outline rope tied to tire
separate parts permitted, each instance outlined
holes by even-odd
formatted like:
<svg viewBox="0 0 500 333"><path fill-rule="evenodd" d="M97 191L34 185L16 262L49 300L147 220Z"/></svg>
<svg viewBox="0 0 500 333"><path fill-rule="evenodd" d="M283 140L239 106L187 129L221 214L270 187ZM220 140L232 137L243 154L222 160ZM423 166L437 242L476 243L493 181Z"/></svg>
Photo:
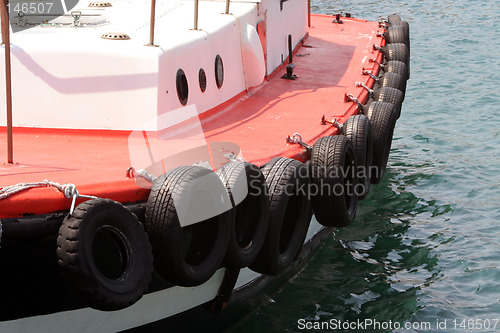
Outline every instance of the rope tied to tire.
<svg viewBox="0 0 500 333"><path fill-rule="evenodd" d="M295 133L291 136L287 136L286 141L291 144L298 144L309 151L312 149L312 146L306 143L302 140L302 138L301 134L297 133Z"/></svg>
<svg viewBox="0 0 500 333"><path fill-rule="evenodd" d="M377 58L371 58L369 59L368 60L369 63L374 63L376 64L382 68L385 66L383 65L379 62L375 59Z"/></svg>
<svg viewBox="0 0 500 333"><path fill-rule="evenodd" d="M367 75L371 77L375 82L379 82L380 80L381 79L374 75L373 76L373 72L369 70L363 70L362 73L362 75Z"/></svg>
<svg viewBox="0 0 500 333"><path fill-rule="evenodd" d="M151 183L153 183L156 181L157 177L152 174L148 173L145 169L141 169L137 171L134 167L130 167L127 171L127 177L130 178L134 179L141 178Z"/></svg>
<svg viewBox="0 0 500 333"><path fill-rule="evenodd" d="M337 117L336 117L332 120L327 120L325 115L322 116L321 124L324 125L329 124L338 129L338 130L342 130L343 126L343 124L341 124L337 121Z"/></svg>
<svg viewBox="0 0 500 333"><path fill-rule="evenodd" d="M236 161L241 162L245 162L247 161L243 158L239 157L232 152L230 152L223 155L228 161L229 162Z"/></svg>
<svg viewBox="0 0 500 333"><path fill-rule="evenodd" d="M67 199L72 199L72 202L69 214L72 215L75 205L76 199L80 197L91 199L97 199L97 197L89 195L84 195L80 194L75 185L71 183L64 184L62 185L56 182L54 182L47 180L40 182L24 183L20 183L0 189L0 200L6 199L15 194L34 188L49 187L53 187L57 189L64 194Z"/></svg>
<svg viewBox="0 0 500 333"><path fill-rule="evenodd" d="M387 21L384 17L380 17L378 23L380 28L388 28L389 26L388 22Z"/></svg>
<svg viewBox="0 0 500 333"><path fill-rule="evenodd" d="M374 90L367 86L362 82L356 82L355 85L357 87L361 87L365 89L368 93L371 98L373 98L374 94Z"/></svg>
<svg viewBox="0 0 500 333"><path fill-rule="evenodd" d="M345 94L344 97L344 102L351 102L356 103L356 106L359 111L363 114L364 113L364 109L363 104L358 100L360 99L355 98L354 95L350 94Z"/></svg>

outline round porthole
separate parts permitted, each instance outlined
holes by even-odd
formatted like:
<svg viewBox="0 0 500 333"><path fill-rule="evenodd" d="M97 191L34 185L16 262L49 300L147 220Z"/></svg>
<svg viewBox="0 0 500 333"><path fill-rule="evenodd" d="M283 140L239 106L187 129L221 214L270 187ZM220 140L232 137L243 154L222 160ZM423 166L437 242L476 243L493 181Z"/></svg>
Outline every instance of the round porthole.
<svg viewBox="0 0 500 333"><path fill-rule="evenodd" d="M205 70L201 68L199 71L199 82L200 88L202 92L205 92L207 84L207 80Z"/></svg>
<svg viewBox="0 0 500 333"><path fill-rule="evenodd" d="M188 88L188 84L186 76L183 70L179 69L177 72L176 77L176 83L177 93L179 100L182 105L186 105L188 100L188 95L189 91Z"/></svg>
<svg viewBox="0 0 500 333"><path fill-rule="evenodd" d="M222 87L224 78L224 71L222 59L219 54L218 56L217 54L215 61L215 75L217 87L220 89Z"/></svg>

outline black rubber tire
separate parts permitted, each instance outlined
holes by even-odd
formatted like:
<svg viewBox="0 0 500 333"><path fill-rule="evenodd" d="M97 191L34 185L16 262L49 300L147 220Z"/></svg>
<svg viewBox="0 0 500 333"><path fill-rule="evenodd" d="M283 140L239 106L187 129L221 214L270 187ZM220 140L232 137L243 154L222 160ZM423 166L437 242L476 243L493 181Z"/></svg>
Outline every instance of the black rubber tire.
<svg viewBox="0 0 500 333"><path fill-rule="evenodd" d="M390 151L395 124L397 119L395 110L393 104L385 102L373 102L367 111L366 114L370 120L372 126L373 144L373 166L371 169L371 180L372 184L377 184L382 180L386 170L386 167Z"/></svg>
<svg viewBox="0 0 500 333"><path fill-rule="evenodd" d="M403 27L404 35L404 43L407 45L409 53L411 51L410 42L410 32L409 23L405 21L398 21L394 23L393 27L401 26Z"/></svg>
<svg viewBox="0 0 500 333"><path fill-rule="evenodd" d="M217 175L209 169L197 166L186 166L173 169L158 178L154 183L147 203L145 215L145 227L151 241L154 257L154 267L159 276L167 281L180 286L197 286L207 281L216 271L220 267L225 255L229 240L232 221L231 206L227 191ZM222 213L207 219L198 218L198 222L182 227L178 212L180 208L175 204L181 202L189 202L189 210L201 209L201 215L209 203ZM206 200L205 204L194 204L202 200ZM225 211L227 204L230 208Z"/></svg>
<svg viewBox="0 0 500 333"><path fill-rule="evenodd" d="M264 242L268 225L268 205L269 201L267 185L262 171L256 166L247 162L233 161L226 164L217 171L217 174L228 191L229 197L233 206L232 213L234 215L231 229L230 238L227 251L223 262L223 266L231 268L241 268L249 266L255 259L259 253Z"/></svg>
<svg viewBox="0 0 500 333"><path fill-rule="evenodd" d="M250 267L254 271L268 275L277 275L281 273L292 263L301 247L309 222L310 203L307 192L309 185L308 170L305 164L296 160L287 158L275 158L261 167L269 189L269 224L265 241L260 253Z"/></svg>
<svg viewBox="0 0 500 333"><path fill-rule="evenodd" d="M406 45L402 43L395 43L393 44L388 44L384 46L381 48L382 52L384 55L386 60L389 61L395 60L404 62L407 66L408 68L409 60L409 54L408 49ZM407 67L407 71L409 75L409 71Z"/></svg>
<svg viewBox="0 0 500 333"><path fill-rule="evenodd" d="M366 109L367 111L371 103L375 101L371 96L370 96L366 102L363 106L363 113L367 114L366 113ZM378 84L379 83L375 83L373 90L375 91L381 88L380 87Z"/></svg>
<svg viewBox="0 0 500 333"><path fill-rule="evenodd" d="M401 109L403 100L403 94L400 90L390 87L382 87L374 93L374 97L376 101L387 102L393 104L396 114L397 119L399 119L401 113Z"/></svg>
<svg viewBox="0 0 500 333"><path fill-rule="evenodd" d="M391 87L396 89L402 92L403 96L403 100L404 100L406 87L406 82L405 78L401 75L396 73L388 72L382 75L379 81L380 88L381 87Z"/></svg>
<svg viewBox="0 0 500 333"><path fill-rule="evenodd" d="M407 67L405 63L401 61L397 61L393 60L394 61L389 61L385 64L383 69L385 73L389 72L396 73L403 76L407 81L408 79L408 71Z"/></svg>
<svg viewBox="0 0 500 333"><path fill-rule="evenodd" d="M358 181L356 172L357 166L356 155L353 146L347 137L343 135L337 135L319 138L314 145L311 154L311 182L318 190L318 194L312 196L312 202L316 218L322 225L330 227L345 227L352 223L357 210L358 197L355 192Z"/></svg>
<svg viewBox="0 0 500 333"><path fill-rule="evenodd" d="M386 41L387 44L398 43L404 43L406 46L406 37L404 27L400 25L395 25L386 29L386 30L384 34Z"/></svg>
<svg viewBox="0 0 500 333"><path fill-rule="evenodd" d="M401 21L401 17L397 14L392 14L388 15L388 16L387 20L389 24L389 25L393 25L396 22Z"/></svg>
<svg viewBox="0 0 500 333"><path fill-rule="evenodd" d="M72 215L65 218L59 230L59 235L57 239L57 251L58 263L67 282L93 308L105 311L119 310L128 307L139 300L147 289L151 279L153 269L151 247L142 224L138 221L137 217L121 204L108 199L93 199L82 203L75 208Z"/></svg>
<svg viewBox="0 0 500 333"><path fill-rule="evenodd" d="M301 252L303 247L306 240L306 239L310 225L310 223L314 214L312 204L310 204L309 207L309 212L308 214L306 226L305 226L303 235L301 239L299 249L297 252L296 256L294 257L294 261L300 259ZM309 161L305 163L308 170L310 169L310 166L308 165Z"/></svg>
<svg viewBox="0 0 500 333"><path fill-rule="evenodd" d="M303 247L306 240L306 239L310 225L310 223L314 214L314 213L312 205L311 203L309 206L309 211L306 226L304 229L304 231L300 244L301 244L297 253L295 257L294 256L294 261L300 259L301 251ZM308 171L310 170L310 160L308 160L305 164Z"/></svg>
<svg viewBox="0 0 500 333"><path fill-rule="evenodd" d="M359 199L364 199L369 192L371 180L369 171L373 162L373 148L371 124L367 116L363 115L353 115L343 125L342 130L342 134L348 138L352 144L356 155L357 164L358 186L361 190L357 192Z"/></svg>
<svg viewBox="0 0 500 333"><path fill-rule="evenodd" d="M402 26L404 30L405 40L404 44L407 46L408 54L408 59L406 63L407 64L408 78L410 78L410 65L411 59L410 55L411 53L410 36L410 32L409 23L405 21L399 21L394 23L395 26Z"/></svg>

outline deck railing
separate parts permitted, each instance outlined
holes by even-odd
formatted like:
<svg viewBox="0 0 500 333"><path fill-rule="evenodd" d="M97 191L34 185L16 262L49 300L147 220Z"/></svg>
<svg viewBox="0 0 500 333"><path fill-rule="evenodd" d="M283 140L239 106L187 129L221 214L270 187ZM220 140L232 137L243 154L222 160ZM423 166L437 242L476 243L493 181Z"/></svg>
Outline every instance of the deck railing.
<svg viewBox="0 0 500 333"><path fill-rule="evenodd" d="M7 163L13 164L13 146L12 123L12 103L11 80L11 68L10 45L10 30L8 6L8 0L2 0L0 4L1 18L2 40L2 44L4 45L5 61L6 94L6 101L7 123L7 150L8 154L7 159Z"/></svg>
<svg viewBox="0 0 500 333"><path fill-rule="evenodd" d="M155 14L156 0L152 0L151 3L151 11L150 32L150 40L148 45L153 46L154 46L154 40L155 18ZM194 0L194 24L193 28L194 30L198 30L199 7L199 0ZM230 0L226 0L225 13L225 14L229 14L230 2Z"/></svg>

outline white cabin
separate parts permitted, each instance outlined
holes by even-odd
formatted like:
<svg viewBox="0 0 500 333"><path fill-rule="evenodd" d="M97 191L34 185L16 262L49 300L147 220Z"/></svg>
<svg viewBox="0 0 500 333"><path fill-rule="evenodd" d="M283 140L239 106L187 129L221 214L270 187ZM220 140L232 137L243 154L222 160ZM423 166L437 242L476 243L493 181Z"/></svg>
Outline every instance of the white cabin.
<svg viewBox="0 0 500 333"><path fill-rule="evenodd" d="M129 130L138 129L139 125L147 130L158 130L160 126L155 119L171 111L194 105L198 113L212 109L252 87L257 86L287 58L288 52L287 38L291 34L294 48L308 31L307 0L265 0L231 1L229 14L224 14L226 1L199 1L198 30L194 30L194 1L158 0L156 4L154 46L149 45L150 33L151 1L112 0L105 3L82 0L64 15L47 21L47 15L18 15L11 13L11 24L14 28L33 24L31 28L11 34L13 109L14 126L27 127ZM0 79L0 105L5 105L5 81ZM3 53L2 46L0 76L4 78ZM0 117L0 126L6 126L5 117Z"/></svg>

